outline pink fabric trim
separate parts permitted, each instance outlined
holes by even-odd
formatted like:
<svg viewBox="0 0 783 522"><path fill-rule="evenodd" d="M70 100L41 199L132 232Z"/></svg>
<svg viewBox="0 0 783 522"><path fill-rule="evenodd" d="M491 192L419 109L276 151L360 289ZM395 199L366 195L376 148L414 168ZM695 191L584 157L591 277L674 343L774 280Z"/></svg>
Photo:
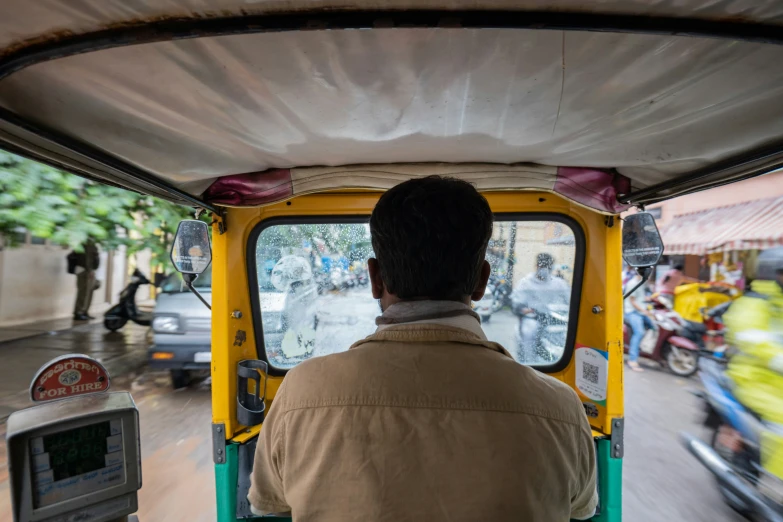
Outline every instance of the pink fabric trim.
<svg viewBox="0 0 783 522"><path fill-rule="evenodd" d="M557 179L554 186L554 191L568 198L591 208L607 212L618 213L628 209L630 205L621 204L617 199L617 194L628 194L631 188L630 179L618 174L590 168L558 167Z"/></svg>
<svg viewBox="0 0 783 522"><path fill-rule="evenodd" d="M225 176L215 181L204 193L204 200L213 204L236 206L251 206L281 201L293 196L293 185L290 169L273 169L266 171ZM630 190L630 180L621 175L600 170L586 168L558 167L554 191L572 200L594 209L607 212L618 213L628 209L629 205L620 204L617 200L617 194L627 194Z"/></svg>
<svg viewBox="0 0 783 522"><path fill-rule="evenodd" d="M251 206L270 203L283 200L293 196L293 187L290 169L272 169L266 171L233 175L221 177L211 184L204 194L204 198L208 203L235 206Z"/></svg>

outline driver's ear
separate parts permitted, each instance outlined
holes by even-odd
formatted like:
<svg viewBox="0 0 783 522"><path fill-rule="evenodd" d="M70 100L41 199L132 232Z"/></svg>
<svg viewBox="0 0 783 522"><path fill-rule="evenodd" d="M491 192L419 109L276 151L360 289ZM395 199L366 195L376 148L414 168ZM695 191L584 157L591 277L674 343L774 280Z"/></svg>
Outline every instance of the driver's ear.
<svg viewBox="0 0 783 522"><path fill-rule="evenodd" d="M488 282L489 277L491 273L491 267L488 261L484 260L481 267L480 272L479 278L475 289L471 296L471 301L478 301L482 299L485 293Z"/></svg>
<svg viewBox="0 0 783 522"><path fill-rule="evenodd" d="M381 277L379 264L376 258L370 258L368 261L368 269L373 299L382 299L384 292L384 285Z"/></svg>

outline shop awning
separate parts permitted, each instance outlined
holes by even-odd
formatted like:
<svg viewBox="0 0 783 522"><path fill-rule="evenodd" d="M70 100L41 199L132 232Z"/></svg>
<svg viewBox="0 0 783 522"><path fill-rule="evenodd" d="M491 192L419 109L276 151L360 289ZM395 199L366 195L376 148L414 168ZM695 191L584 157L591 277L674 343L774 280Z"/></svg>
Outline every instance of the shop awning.
<svg viewBox="0 0 783 522"><path fill-rule="evenodd" d="M666 255L703 255L708 253L738 250L764 249L783 244L783 197L778 197L713 208L677 216L661 232L664 242Z"/></svg>

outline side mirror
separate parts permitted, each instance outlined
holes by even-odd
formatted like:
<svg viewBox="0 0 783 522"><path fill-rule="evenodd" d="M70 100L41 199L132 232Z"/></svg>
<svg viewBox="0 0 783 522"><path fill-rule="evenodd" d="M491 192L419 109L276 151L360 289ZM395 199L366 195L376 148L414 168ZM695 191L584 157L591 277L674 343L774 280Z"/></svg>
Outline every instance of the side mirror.
<svg viewBox="0 0 783 522"><path fill-rule="evenodd" d="M663 254L664 246L654 219L652 215L646 212L641 212L629 216L624 219L622 235L622 255L626 263L633 268L645 268L655 266Z"/></svg>
<svg viewBox="0 0 783 522"><path fill-rule="evenodd" d="M192 283L198 276L206 270L211 262L211 247L209 239L209 230L207 224L198 220L184 220L179 223L171 251L171 259L177 271L181 273L184 283L192 293L196 295L207 308L211 310L211 306L195 288Z"/></svg>
<svg viewBox="0 0 783 522"><path fill-rule="evenodd" d="M209 231L206 223L196 220L183 220L179 224L174 240L171 252L171 260L177 271L183 274L200 274L204 272L211 262L211 247L209 239Z"/></svg>
<svg viewBox="0 0 783 522"><path fill-rule="evenodd" d="M656 265L663 254L664 246L654 219L650 213L642 212L628 216L623 220L622 243L622 254L626 263L637 270L642 277L640 281L632 288L627 290L623 297L625 299L646 282L652 272L652 267Z"/></svg>

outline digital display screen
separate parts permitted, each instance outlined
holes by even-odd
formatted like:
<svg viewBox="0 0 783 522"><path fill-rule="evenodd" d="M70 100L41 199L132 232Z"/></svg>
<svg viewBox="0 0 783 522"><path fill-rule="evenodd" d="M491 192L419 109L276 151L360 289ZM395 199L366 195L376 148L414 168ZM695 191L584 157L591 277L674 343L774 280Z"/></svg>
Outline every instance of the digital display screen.
<svg viewBox="0 0 783 522"><path fill-rule="evenodd" d="M57 433L43 437L44 452L49 454L50 465L53 472L53 480L57 481L91 472L105 467L105 456L107 452L107 438L110 434L110 422L107 421Z"/></svg>
<svg viewBox="0 0 783 522"><path fill-rule="evenodd" d="M122 426L121 418L104 421L31 438L29 442L34 496L34 505L36 509L72 499L76 497L125 483L126 478Z"/></svg>

